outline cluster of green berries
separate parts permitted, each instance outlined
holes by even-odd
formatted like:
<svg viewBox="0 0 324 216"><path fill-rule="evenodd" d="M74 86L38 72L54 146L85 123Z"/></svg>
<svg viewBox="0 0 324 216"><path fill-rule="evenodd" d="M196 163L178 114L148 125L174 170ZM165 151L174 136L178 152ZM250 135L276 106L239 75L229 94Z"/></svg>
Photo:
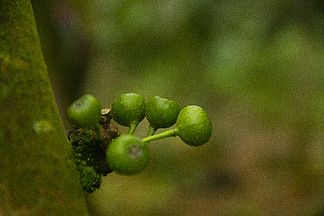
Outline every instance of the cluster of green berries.
<svg viewBox="0 0 324 216"><path fill-rule="evenodd" d="M157 96L150 98L146 103L144 98L140 95L135 93L127 93L120 96L114 100L110 108L106 109L102 109L97 99L91 95L84 95L70 106L67 111L67 117L70 123L78 130L76 138L70 139L74 152L77 168L80 173L80 179L83 186L89 193L100 187L101 177L115 170L119 174L131 175L141 172L147 165L150 157L149 153L148 144L152 141L168 137L173 137L178 136L187 144L191 146L199 146L207 142L211 136L212 130L212 126L211 121L205 110L196 105L188 106L182 109L176 102ZM133 135L138 124L146 117L150 125L148 129L147 137L141 139ZM116 128L111 125L111 118L120 125L130 127L127 134L121 135ZM177 128L167 130L161 133L155 134L159 128L168 128L175 124Z"/></svg>

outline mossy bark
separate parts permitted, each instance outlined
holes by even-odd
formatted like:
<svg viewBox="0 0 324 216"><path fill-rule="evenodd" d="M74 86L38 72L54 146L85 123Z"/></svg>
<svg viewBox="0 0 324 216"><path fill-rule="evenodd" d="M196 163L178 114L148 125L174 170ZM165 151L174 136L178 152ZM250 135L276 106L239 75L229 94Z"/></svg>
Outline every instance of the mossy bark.
<svg viewBox="0 0 324 216"><path fill-rule="evenodd" d="M0 7L0 140L0 215L88 215L86 204L73 162L69 157L69 148L64 134L64 130L55 103L54 98L42 54L30 0L0 0Z"/></svg>

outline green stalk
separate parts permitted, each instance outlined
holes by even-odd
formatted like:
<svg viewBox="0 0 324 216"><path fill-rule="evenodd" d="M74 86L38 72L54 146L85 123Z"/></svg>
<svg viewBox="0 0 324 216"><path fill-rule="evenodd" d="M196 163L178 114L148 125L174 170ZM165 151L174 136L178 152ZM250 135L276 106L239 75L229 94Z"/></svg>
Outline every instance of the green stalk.
<svg viewBox="0 0 324 216"><path fill-rule="evenodd" d="M143 142L148 144L150 142L156 140L165 138L169 137L176 136L177 130L178 129L172 129L168 130L164 132L154 135L146 137L147 138L142 139Z"/></svg>
<svg viewBox="0 0 324 216"><path fill-rule="evenodd" d="M151 125L149 125L148 132L147 133L147 137L153 136L157 130L157 128L155 128ZM150 143L148 142L150 141L143 143L147 145Z"/></svg>
<svg viewBox="0 0 324 216"><path fill-rule="evenodd" d="M135 130L137 127L139 123L138 121L134 121L130 123L129 128L128 135L134 135L132 134L136 131Z"/></svg>
<svg viewBox="0 0 324 216"><path fill-rule="evenodd" d="M148 137L154 135L157 130L157 128L154 128L154 127L150 125L148 129L147 136Z"/></svg>

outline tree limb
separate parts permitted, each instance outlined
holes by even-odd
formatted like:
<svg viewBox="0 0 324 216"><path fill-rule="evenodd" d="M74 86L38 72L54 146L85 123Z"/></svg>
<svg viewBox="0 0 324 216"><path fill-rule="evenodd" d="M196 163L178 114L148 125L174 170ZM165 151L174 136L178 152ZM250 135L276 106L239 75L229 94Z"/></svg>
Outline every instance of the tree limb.
<svg viewBox="0 0 324 216"><path fill-rule="evenodd" d="M52 90L43 58L30 0L1 0L0 5L0 137L0 215L88 215L85 201L74 165L68 154L70 150L67 144L62 123L57 110Z"/></svg>

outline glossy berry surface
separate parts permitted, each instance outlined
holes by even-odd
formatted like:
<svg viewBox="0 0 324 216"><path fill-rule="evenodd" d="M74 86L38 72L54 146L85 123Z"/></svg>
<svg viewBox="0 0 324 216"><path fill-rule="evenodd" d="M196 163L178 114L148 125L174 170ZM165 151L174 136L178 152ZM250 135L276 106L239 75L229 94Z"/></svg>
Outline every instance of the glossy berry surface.
<svg viewBox="0 0 324 216"><path fill-rule="evenodd" d="M207 142L211 136L212 128L211 121L205 110L198 106L192 105L193 106L188 106L181 110L179 114L176 122L177 126L177 135L187 144L193 146L199 146Z"/></svg>
<svg viewBox="0 0 324 216"><path fill-rule="evenodd" d="M145 109L145 114L151 126L153 126L155 129L160 128L166 128L170 127L175 124L178 115L180 111L181 110L179 105L176 102L157 96L150 98L147 103Z"/></svg>
<svg viewBox="0 0 324 216"><path fill-rule="evenodd" d="M142 140L137 137L130 135L122 135L114 140L113 142L109 144L106 155L107 159L108 166L113 170L121 174L130 175L138 173L142 171L146 166L149 160L149 151L147 146L143 144Z"/></svg>
<svg viewBox="0 0 324 216"><path fill-rule="evenodd" d="M85 128L96 127L98 124L99 119L101 115L101 107L99 101L93 96L89 94L88 94L81 97L70 105L67 110L67 118L71 125L77 128Z"/></svg>
<svg viewBox="0 0 324 216"><path fill-rule="evenodd" d="M111 111L113 119L119 124L123 126L128 126L133 122L139 122L143 120L145 116L145 100L141 95L134 93L125 93L127 94L123 94L116 99L114 101L111 106Z"/></svg>

